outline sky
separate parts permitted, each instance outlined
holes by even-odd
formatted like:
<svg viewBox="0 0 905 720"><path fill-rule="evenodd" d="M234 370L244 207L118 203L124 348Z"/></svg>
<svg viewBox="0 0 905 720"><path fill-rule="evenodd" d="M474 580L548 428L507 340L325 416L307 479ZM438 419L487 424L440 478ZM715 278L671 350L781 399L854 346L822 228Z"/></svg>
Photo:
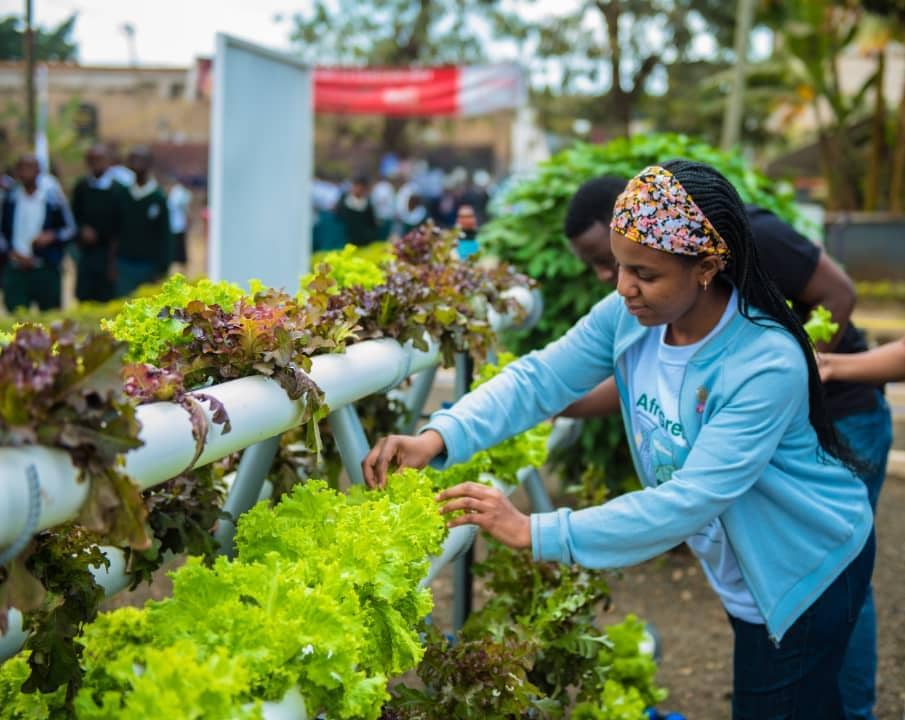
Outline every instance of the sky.
<svg viewBox="0 0 905 720"><path fill-rule="evenodd" d="M215 33L222 31L277 49L288 49L291 11L301 3L284 0L33 0L34 22L39 25L54 26L74 12L79 12L75 34L79 47L79 61L85 65L130 64L129 42L122 25L129 23L135 28L135 44L138 61L143 65L189 66L197 56L213 55ZM0 14L23 13L24 0L0 0ZM274 18L282 14L286 19L281 23L275 22Z"/></svg>
<svg viewBox="0 0 905 720"><path fill-rule="evenodd" d="M75 35L79 48L79 62L86 65L128 65L130 61L130 40L124 29L125 24L134 27L134 46L138 64L146 65L189 67L197 56L213 56L216 32L224 32L278 50L290 50L289 35L291 31L293 13L310 6L312 0L32 0L35 24L51 28L77 11ZM518 7L536 17L552 14L560 15L579 5L579 0L536 0ZM514 59L515 48L490 41L488 50L492 60ZM25 0L0 0L0 15L23 12ZM562 68L556 63L542 69L543 78L555 85ZM762 39L754 33L754 54L763 56ZM702 35L700 52L707 54L712 43Z"/></svg>
<svg viewBox="0 0 905 720"><path fill-rule="evenodd" d="M51 27L66 19L75 11L79 14L74 35L79 47L79 62L88 65L127 65L130 59L129 41L123 26L130 23L135 29L135 48L138 62L143 65L187 66L193 63L195 57L213 55L216 32L225 32L275 49L288 50L293 13L311 4L298 0L33 0L34 24ZM531 14L541 14L563 8L563 0L537 0ZM0 0L0 14L23 14L24 0ZM564 0L567 6L576 0Z"/></svg>

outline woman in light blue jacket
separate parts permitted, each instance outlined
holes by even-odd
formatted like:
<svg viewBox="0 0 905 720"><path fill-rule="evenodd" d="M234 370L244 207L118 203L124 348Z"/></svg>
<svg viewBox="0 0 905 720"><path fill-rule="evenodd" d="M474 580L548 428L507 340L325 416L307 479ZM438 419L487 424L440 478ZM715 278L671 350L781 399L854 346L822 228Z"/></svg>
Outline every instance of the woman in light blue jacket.
<svg viewBox="0 0 905 720"><path fill-rule="evenodd" d="M467 482L443 493L444 512L467 511L448 525L476 524L513 548L531 548L535 558L609 569L642 562L687 541L727 611L735 634L733 717L737 720L763 718L843 718L836 677L874 565L873 519L863 483L855 476L855 461L838 440L826 411L813 351L800 324L759 265L742 201L730 183L712 167L683 160L645 169L630 181L617 202L611 228L612 250L619 263L617 291L600 302L562 338L508 366L502 374L433 417L417 437L393 436L380 440L362 464L369 484L382 486L389 466L452 465L558 412L611 375L615 377L634 462L644 488L585 510L523 515L494 489Z"/></svg>

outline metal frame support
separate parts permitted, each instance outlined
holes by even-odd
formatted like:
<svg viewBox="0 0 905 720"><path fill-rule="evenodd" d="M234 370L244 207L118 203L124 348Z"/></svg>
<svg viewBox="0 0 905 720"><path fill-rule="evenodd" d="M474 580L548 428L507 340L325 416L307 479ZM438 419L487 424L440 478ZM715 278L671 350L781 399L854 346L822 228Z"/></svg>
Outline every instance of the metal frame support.
<svg viewBox="0 0 905 720"><path fill-rule="evenodd" d="M526 467L518 471L517 475L529 498L533 512L540 513L552 512L555 508L543 484L543 481L537 468L531 467Z"/></svg>
<svg viewBox="0 0 905 720"><path fill-rule="evenodd" d="M473 606L473 578L472 567L474 560L474 547L472 539L466 550L453 562L453 595L452 626L454 632L460 630L471 613ZM458 400L467 393L472 380L473 368L472 358L466 353L456 353L455 361L454 400Z"/></svg>
<svg viewBox="0 0 905 720"><path fill-rule="evenodd" d="M328 417L328 422L333 433L344 469L353 484L363 484L364 480L361 464L370 449L368 441L354 405L347 405L331 413Z"/></svg>
<svg viewBox="0 0 905 720"><path fill-rule="evenodd" d="M402 434L413 434L424 409L428 397L433 387L438 367L434 365L414 376L411 387L405 395L403 402L407 411L407 417L400 430Z"/></svg>
<svg viewBox="0 0 905 720"><path fill-rule="evenodd" d="M222 509L230 515L230 519L221 519L214 534L215 538L219 544L219 553L232 558L235 552L234 541L237 518L249 509L259 500L264 482L279 447L281 435L277 435L250 446L244 451L240 460L235 480Z"/></svg>

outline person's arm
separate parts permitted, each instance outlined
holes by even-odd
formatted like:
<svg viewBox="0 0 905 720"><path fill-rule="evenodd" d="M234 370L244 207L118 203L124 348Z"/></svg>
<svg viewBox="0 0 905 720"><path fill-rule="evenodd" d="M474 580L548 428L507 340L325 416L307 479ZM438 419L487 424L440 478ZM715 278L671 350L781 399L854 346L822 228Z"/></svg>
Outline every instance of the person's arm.
<svg viewBox="0 0 905 720"><path fill-rule="evenodd" d="M614 378L610 377L600 384L584 397L572 403L561 412L561 416L571 418L586 418L603 417L620 414L619 397Z"/></svg>
<svg viewBox="0 0 905 720"><path fill-rule="evenodd" d="M830 352L837 346L850 320L855 304L856 296L853 282L844 272L825 252L821 251L813 273L805 286L797 296L792 299L811 307L821 305L831 312L832 320L840 326L830 342L816 344L819 352Z"/></svg>
<svg viewBox="0 0 905 720"><path fill-rule="evenodd" d="M595 568L616 568L643 562L679 544L722 513L760 478L793 422L807 422L807 371L798 349L789 347L785 352L776 352L709 417L695 440L684 465L664 484L619 496L599 506L575 511L567 508L526 516L514 508L499 491L467 482L440 494L440 500L447 501L441 512L465 510L469 513L447 523L451 526L474 523L511 547L526 547L526 526L534 559ZM789 360L793 351L798 353L799 361Z"/></svg>
<svg viewBox="0 0 905 720"><path fill-rule="evenodd" d="M849 354L820 354L819 359L819 370L823 382L836 381L881 384L888 382L905 381L905 337L869 351Z"/></svg>
<svg viewBox="0 0 905 720"><path fill-rule="evenodd" d="M799 232L791 225L774 214L761 208L747 206L748 213L759 259L785 298L809 309L822 305L831 312L833 321L840 325L837 334L827 343L818 343L818 350L827 351L835 347L848 325L855 300L854 288L850 279L821 248Z"/></svg>
<svg viewBox="0 0 905 720"><path fill-rule="evenodd" d="M467 460L475 453L532 427L562 410L565 406L584 395L612 373L615 327L622 300L615 292L599 303L564 336L541 350L531 353L508 365L502 373L460 399L452 408L435 412L418 437L390 436L378 442L363 462L363 471L369 486L383 486L390 463L406 466L409 458L427 457L440 469Z"/></svg>
<svg viewBox="0 0 905 720"><path fill-rule="evenodd" d="M32 247L36 250L44 250L54 245L62 245L72 237L72 229L69 224L62 206L48 202L46 219L42 231L32 240Z"/></svg>

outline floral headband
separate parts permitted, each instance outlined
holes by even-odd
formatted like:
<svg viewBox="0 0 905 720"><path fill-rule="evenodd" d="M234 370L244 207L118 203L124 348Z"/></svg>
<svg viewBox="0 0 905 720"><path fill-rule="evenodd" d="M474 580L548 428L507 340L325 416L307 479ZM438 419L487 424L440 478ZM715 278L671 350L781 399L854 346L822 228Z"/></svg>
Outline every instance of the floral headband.
<svg viewBox="0 0 905 720"><path fill-rule="evenodd" d="M730 255L728 246L675 176L664 168L654 165L646 168L629 181L625 189L617 198L610 228L637 243L670 253L694 256L713 255L728 259Z"/></svg>

